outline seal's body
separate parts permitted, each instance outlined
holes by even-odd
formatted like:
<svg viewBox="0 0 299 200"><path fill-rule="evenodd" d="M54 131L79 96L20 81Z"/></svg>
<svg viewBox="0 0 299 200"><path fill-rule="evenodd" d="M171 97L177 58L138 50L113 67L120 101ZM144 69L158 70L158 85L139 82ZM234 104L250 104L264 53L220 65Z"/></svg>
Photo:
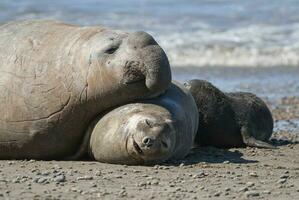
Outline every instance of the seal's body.
<svg viewBox="0 0 299 200"><path fill-rule="evenodd" d="M14 22L0 26L0 159L22 159L26 158L45 159L62 159L75 153L80 144L89 124L99 113L114 106L130 102L135 99L158 95L170 86L171 76L168 60L164 52L150 35L144 32L137 32L129 33L107 29L102 27L80 27L53 21L27 21L23 22Z"/></svg>
<svg viewBox="0 0 299 200"><path fill-rule="evenodd" d="M196 105L192 96L184 87L177 83L172 85L164 94L151 100L147 100L143 102L127 104L117 108L107 113L102 117L95 121L93 126L89 129L91 137L85 141L89 142L88 148L91 156L95 158L97 161L121 164L152 164L162 162L171 159L179 159L184 158L191 148L197 129L198 117L198 113Z"/></svg>
<svg viewBox="0 0 299 200"><path fill-rule="evenodd" d="M191 80L184 84L188 90L191 92L199 109L200 118L199 121L199 126L195 141L196 145L205 146L209 145L219 147L239 147L248 146L266 148L273 148L273 146L267 143L272 134L273 128L273 121L271 113L264 102L254 94L242 92L230 93L224 93L207 81L199 80Z"/></svg>

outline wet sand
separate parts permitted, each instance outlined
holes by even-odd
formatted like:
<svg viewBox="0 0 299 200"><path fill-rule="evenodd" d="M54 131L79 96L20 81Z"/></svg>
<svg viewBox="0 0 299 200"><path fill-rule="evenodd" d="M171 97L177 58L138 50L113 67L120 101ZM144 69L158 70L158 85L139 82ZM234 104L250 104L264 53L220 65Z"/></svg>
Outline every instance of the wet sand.
<svg viewBox="0 0 299 200"><path fill-rule="evenodd" d="M237 91L242 90L253 92L260 96L266 101L272 112L275 120L275 128L271 143L279 148L273 150L250 148L219 149L211 147L194 149L186 159L162 165L150 166L131 166L104 164L91 161L37 161L33 160L25 161L0 161L0 199L299 199L299 193L299 68L267 68L257 69L235 68L204 68L198 69L190 68L186 69L178 68L173 69L174 78L181 81L191 78L202 78L210 81L225 91Z"/></svg>

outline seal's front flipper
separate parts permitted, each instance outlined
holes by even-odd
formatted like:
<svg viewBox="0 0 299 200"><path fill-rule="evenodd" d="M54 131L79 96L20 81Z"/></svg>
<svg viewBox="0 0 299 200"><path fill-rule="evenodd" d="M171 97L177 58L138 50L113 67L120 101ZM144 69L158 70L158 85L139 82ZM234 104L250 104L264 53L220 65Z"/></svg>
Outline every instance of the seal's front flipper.
<svg viewBox="0 0 299 200"><path fill-rule="evenodd" d="M272 149L276 149L276 147L268 143L264 142L260 140L258 140L252 137L249 138L248 137L245 141L243 138L243 142L248 146L253 147L263 148Z"/></svg>
<svg viewBox="0 0 299 200"><path fill-rule="evenodd" d="M255 138L249 134L250 132L248 128L248 127L243 126L241 129L241 133L243 141L246 146L253 147L263 148L272 149L276 149L276 147L266 142L259 140Z"/></svg>

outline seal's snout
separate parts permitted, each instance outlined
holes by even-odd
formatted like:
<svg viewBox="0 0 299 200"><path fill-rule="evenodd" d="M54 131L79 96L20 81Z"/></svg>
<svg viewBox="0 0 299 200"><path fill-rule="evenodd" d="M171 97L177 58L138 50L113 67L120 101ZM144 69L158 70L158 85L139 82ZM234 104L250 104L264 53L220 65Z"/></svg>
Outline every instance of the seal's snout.
<svg viewBox="0 0 299 200"><path fill-rule="evenodd" d="M167 124L162 122L162 123L155 120L150 119L146 118L146 119L139 121L139 122L136 127L136 132L133 137L135 141L135 143L134 147L136 151L137 152L141 155L142 155L145 160L149 160L167 157L168 156L170 151L171 151L171 140L169 137L169 132L170 134L169 128Z"/></svg>
<svg viewBox="0 0 299 200"><path fill-rule="evenodd" d="M126 43L129 48L128 52L132 53L133 60L127 63L125 71L126 71L125 76L127 80L131 83L143 80L145 83L146 88L154 94L159 94L169 87L171 80L171 74L169 62L167 57L165 53L161 47L157 43L152 36L147 33L142 31L138 31L129 34Z"/></svg>
<svg viewBox="0 0 299 200"><path fill-rule="evenodd" d="M130 34L129 34L128 38L128 42L130 45L131 46L136 49L141 48L143 48L149 45L157 45L156 41L154 40L152 36L147 33L143 31L136 31L138 32L134 32Z"/></svg>
<svg viewBox="0 0 299 200"><path fill-rule="evenodd" d="M151 147L155 142L156 141L152 138L148 137L144 137L142 140L142 142L143 146L147 147Z"/></svg>
<svg viewBox="0 0 299 200"><path fill-rule="evenodd" d="M151 148L157 148L167 150L169 146L169 142L165 139L158 139L151 137L150 137L147 136L142 139L142 144L141 146L148 149Z"/></svg>
<svg viewBox="0 0 299 200"><path fill-rule="evenodd" d="M159 138L152 136L146 136L142 138L140 142L138 141L136 141L137 146L139 147L138 152L142 152L142 155L148 157L148 159L151 157L162 157L168 154L170 149L169 148L169 141L166 140L166 139L159 137Z"/></svg>
<svg viewBox="0 0 299 200"><path fill-rule="evenodd" d="M145 78L145 77L144 73L140 69L141 63L138 61L127 61L124 68L123 82L127 85L136 83L140 82L144 82Z"/></svg>

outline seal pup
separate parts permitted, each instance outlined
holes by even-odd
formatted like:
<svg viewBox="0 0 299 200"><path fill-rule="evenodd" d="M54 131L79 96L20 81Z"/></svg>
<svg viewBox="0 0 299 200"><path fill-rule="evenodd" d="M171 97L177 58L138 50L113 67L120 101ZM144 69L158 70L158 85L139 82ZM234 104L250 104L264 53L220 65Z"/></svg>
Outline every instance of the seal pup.
<svg viewBox="0 0 299 200"><path fill-rule="evenodd" d="M144 32L133 32L129 33L117 30L113 30L103 27L82 27L55 21L22 21L20 22L13 22L0 26L0 140L0 159L63 159L77 152L88 126L97 115L107 109L142 98L146 98L159 95L168 88L171 82L171 73L167 57L162 49L150 35Z"/></svg>
<svg viewBox="0 0 299 200"><path fill-rule="evenodd" d="M160 163L170 159L182 159L187 155L192 146L195 135L197 131L198 123L198 110L195 102L191 94L183 86L178 83L174 83L163 95L153 99L135 103L132 103L118 107L112 110L95 120L89 128L85 141L78 152L75 159L82 156L85 152L89 151L89 155L98 161L109 163L135 165L146 165Z"/></svg>
<svg viewBox="0 0 299 200"><path fill-rule="evenodd" d="M190 91L194 98L199 109L199 126L195 141L195 144L202 146L207 146L207 145L219 147L242 147L247 146L265 148L276 148L272 145L267 143L272 134L273 128L273 119L270 111L264 102L254 94L244 92L224 93L207 81L194 79L194 80L187 81L184 85Z"/></svg>

